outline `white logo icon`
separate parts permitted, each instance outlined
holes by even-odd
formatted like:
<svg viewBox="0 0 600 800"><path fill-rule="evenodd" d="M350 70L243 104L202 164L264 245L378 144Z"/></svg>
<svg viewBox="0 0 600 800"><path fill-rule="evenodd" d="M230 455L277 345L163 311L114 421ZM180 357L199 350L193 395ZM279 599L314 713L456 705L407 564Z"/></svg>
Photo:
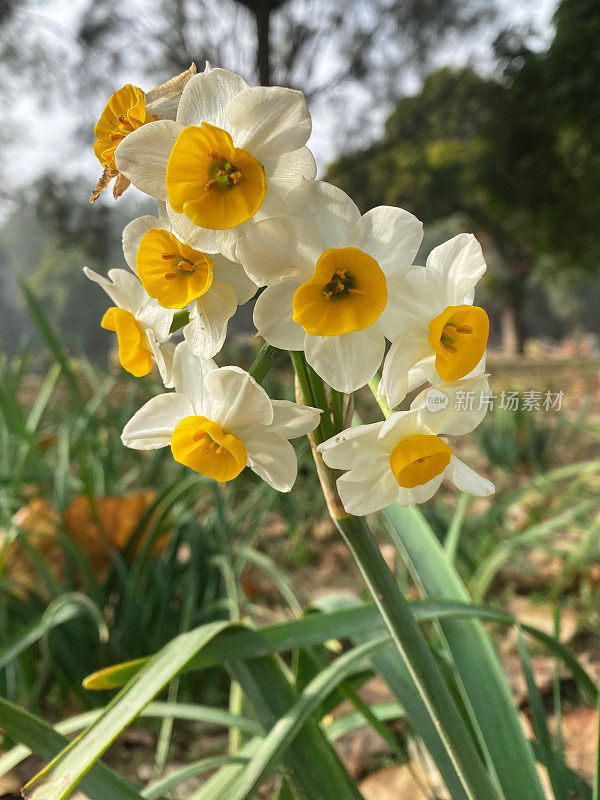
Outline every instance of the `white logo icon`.
<svg viewBox="0 0 600 800"><path fill-rule="evenodd" d="M427 392L426 401L426 407L429 411L434 413L442 410L447 407L449 400L448 396L443 392L437 389L432 388Z"/></svg>

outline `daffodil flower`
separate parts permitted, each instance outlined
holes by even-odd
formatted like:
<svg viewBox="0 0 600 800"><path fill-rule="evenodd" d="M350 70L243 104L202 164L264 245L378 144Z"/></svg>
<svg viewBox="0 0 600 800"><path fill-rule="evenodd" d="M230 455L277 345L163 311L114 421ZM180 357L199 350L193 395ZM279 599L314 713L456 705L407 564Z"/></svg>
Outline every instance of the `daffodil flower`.
<svg viewBox="0 0 600 800"><path fill-rule="evenodd" d="M297 462L294 450L288 440L309 433L318 425L321 410L286 401L272 400L254 379L242 369L232 366L218 368L213 361L202 360L195 357L185 341L176 347L173 365L175 392L161 394L153 398L140 409L125 426L122 436L123 443L132 449L147 450L170 446L174 459L195 471L219 481L233 480L247 466L277 490L284 492L291 491L297 472Z"/></svg>
<svg viewBox="0 0 600 800"><path fill-rule="evenodd" d="M328 467L346 471L337 481L337 488L345 510L352 515L365 515L395 503L404 506L426 502L435 494L445 476L459 489L477 496L488 496L494 492L494 486L457 458L444 436L460 436L473 430L482 421L487 409L486 397L489 393L486 375L480 375L466 380L446 383L426 390L417 397L409 410L394 413L386 421L349 428L317 447ZM472 410L457 410L457 392L473 392L477 399ZM429 407L426 396L434 390L447 396L447 404L441 408L437 405Z"/></svg>
<svg viewBox="0 0 600 800"><path fill-rule="evenodd" d="M117 333L119 358L122 367L136 377L142 377L150 372L155 360L164 384L168 387L172 386L172 366L174 346L168 343L174 311L160 307L155 300L148 296L139 280L126 269L113 269L108 272L108 277L104 277L87 267L83 267L84 274L103 288L115 305L107 310L101 321L102 328Z"/></svg>
<svg viewBox="0 0 600 800"><path fill-rule="evenodd" d="M260 221L254 224L237 246L237 255L249 276L257 283L268 287L260 296L255 307L254 321L259 333L273 346L289 350L303 350L309 364L332 387L343 392L350 392L366 384L378 369L384 355L385 341L395 329L395 320L401 309L397 302L396 286L401 275L412 262L422 240L422 224L410 213L401 209L383 206L373 209L361 217L358 208L344 192L326 183L306 181L287 196L289 215Z"/></svg>
<svg viewBox="0 0 600 800"><path fill-rule="evenodd" d="M128 84L112 94L94 128L95 139L94 152L104 170L90 198L90 202L94 203L113 178L117 178L113 192L115 199L119 197L131 182L117 170L115 162L115 150L124 138L142 126L152 121L165 118L174 120L182 91L187 82L196 72L195 63L186 71L146 93L138 87Z"/></svg>
<svg viewBox="0 0 600 800"><path fill-rule="evenodd" d="M391 335L392 344L384 363L381 386L390 407L396 407L411 389L425 382L453 381L470 375L484 357L489 333L489 318L482 308L473 305L475 285L487 269L480 244L472 234L460 234L432 250L424 267L414 266L400 273L395 288L395 306L397 313L393 320Z"/></svg>
<svg viewBox="0 0 600 800"><path fill-rule="evenodd" d="M176 309L188 308L191 322L183 328L184 335L194 353L201 358L210 359L219 352L225 340L228 321L235 313L238 305L246 302L255 294L257 287L248 277L239 263L231 261L219 254L207 254L197 250L174 234L164 212L164 204L159 204L162 217L144 216L132 221L125 229L123 235L123 248L126 261L139 278L147 293L165 308Z"/></svg>
<svg viewBox="0 0 600 800"><path fill-rule="evenodd" d="M159 200L167 202L168 214L175 233L194 248L206 253L220 253L235 259L235 242L243 235L251 220L284 212L282 198L305 177L312 179L316 173L314 158L305 145L311 130L311 120L302 92L278 87L249 87L239 75L222 69L213 69L207 64L206 70L190 79L182 94L175 120L160 120L143 125L128 135L118 146L115 153L116 168L138 188Z"/></svg>

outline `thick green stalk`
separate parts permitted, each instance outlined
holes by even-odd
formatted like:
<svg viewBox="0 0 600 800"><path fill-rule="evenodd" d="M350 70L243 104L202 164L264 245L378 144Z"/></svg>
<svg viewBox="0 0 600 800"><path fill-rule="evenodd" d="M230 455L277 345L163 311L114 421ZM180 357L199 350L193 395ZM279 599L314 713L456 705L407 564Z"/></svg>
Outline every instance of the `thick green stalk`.
<svg viewBox="0 0 600 800"><path fill-rule="evenodd" d="M260 384L262 383L270 368L277 352L277 349L273 347L266 342L264 342L248 371L251 376Z"/></svg>
<svg viewBox="0 0 600 800"><path fill-rule="evenodd" d="M350 548L401 656L436 727L470 800L494 800L498 795L426 641L413 616L409 606L387 565L363 518L351 516L344 511L335 487L335 473L327 468L313 446L318 473L332 518ZM318 400L324 395L323 381L307 366L303 353L291 353L300 389L305 400L319 406ZM323 441L323 422L312 435L313 440ZM331 417L327 412L328 426L333 427ZM374 395L378 387L373 384Z"/></svg>
<svg viewBox="0 0 600 800"><path fill-rule="evenodd" d="M189 313L187 309L183 309L175 312L170 329L170 333L173 333L187 325L189 321Z"/></svg>
<svg viewBox="0 0 600 800"><path fill-rule="evenodd" d="M467 796L474 799L491 800L497 797L496 792L425 639L413 616L408 603L402 594L363 518L348 516L334 521L350 548L395 643L444 742L458 774L462 779Z"/></svg>

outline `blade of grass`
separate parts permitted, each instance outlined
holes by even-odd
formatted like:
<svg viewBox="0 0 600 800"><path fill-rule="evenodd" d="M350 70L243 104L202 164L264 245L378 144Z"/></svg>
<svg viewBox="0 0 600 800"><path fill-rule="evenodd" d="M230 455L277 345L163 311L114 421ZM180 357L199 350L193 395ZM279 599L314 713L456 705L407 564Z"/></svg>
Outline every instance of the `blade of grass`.
<svg viewBox="0 0 600 800"><path fill-rule="evenodd" d="M30 750L43 759L49 760L68 745L68 739L42 720L0 697L0 725L10 737L25 744ZM102 764L95 764L83 779L81 789L93 800L142 800L137 787L117 775Z"/></svg>
<svg viewBox="0 0 600 800"><path fill-rule="evenodd" d="M245 659L325 643L333 639L355 638L361 636L377 636L386 630L375 604L363 604L358 606L321 614L311 614L301 619L280 623L253 631L243 630L226 632L205 647L186 667L187 671L203 669L220 664L232 657ZM426 600L409 603L417 621L479 619L506 625L517 625L517 619L499 610L453 601L438 601ZM523 629L559 655L572 672L583 693L595 703L596 697L596 686L566 645L554 639L551 635L530 626L522 625ZM120 688L139 672L150 660L143 658L100 670L87 677L84 684L87 689L98 690Z"/></svg>
<svg viewBox="0 0 600 800"><path fill-rule="evenodd" d="M303 800L362 800L362 796L344 768L316 722L309 712L294 738L287 741L288 747L282 755L282 761L292 783ZM286 720L300 699L281 661L274 655L242 661L232 661L229 665L229 670L242 687L257 716L266 730L272 731L280 720ZM240 786L248 781L249 766L245 766L231 790L237 797ZM265 738L251 758L259 758L264 752ZM229 793L219 795L219 800L229 799Z"/></svg>
<svg viewBox="0 0 600 800"><path fill-rule="evenodd" d="M22 634L17 640L0 651L0 669L4 668L15 659L24 651L40 639L48 634L50 630L83 614L91 616L97 626L99 636L102 641L108 641L108 629L101 612L91 600L82 594L70 593L61 596L51 603L44 612L39 620L29 627L26 633Z"/></svg>
<svg viewBox="0 0 600 800"><path fill-rule="evenodd" d="M490 767L496 774L506 800L545 800L536 769L531 747L524 735L508 684L490 639L477 620L439 619L442 632L457 669L468 705L472 708L475 722L482 735ZM381 518L393 541L411 566L416 580L428 596L465 603L469 603L469 595L431 528L417 509L394 506L382 511Z"/></svg>
<svg viewBox="0 0 600 800"><path fill-rule="evenodd" d="M138 715L141 711L185 666L205 645L225 630L230 623L220 622L206 625L189 633L179 635L163 648L115 698L106 708L98 720L84 732L40 773L24 787L22 792L25 800L66 800L80 781L116 738Z"/></svg>

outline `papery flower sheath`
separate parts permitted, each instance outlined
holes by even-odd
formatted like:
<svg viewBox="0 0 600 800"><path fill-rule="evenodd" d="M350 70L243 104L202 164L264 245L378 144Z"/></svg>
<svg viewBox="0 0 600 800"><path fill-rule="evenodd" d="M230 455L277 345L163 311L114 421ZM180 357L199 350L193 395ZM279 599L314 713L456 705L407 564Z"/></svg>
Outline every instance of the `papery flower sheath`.
<svg viewBox="0 0 600 800"><path fill-rule="evenodd" d="M107 330L115 332L117 336L120 365L134 376L139 377L146 375L150 372L155 360L165 387L172 386L172 366L174 347L168 343L174 312L159 306L155 299L150 298L135 275L124 269L110 269L106 278L85 266L84 274L91 280L99 284L109 296L115 305L107 310L102 319L101 326Z"/></svg>
<svg viewBox="0 0 600 800"><path fill-rule="evenodd" d="M191 351L186 341L176 347L173 366L175 391L155 396L139 410L125 426L122 436L123 444L134 449L147 450L170 446L175 460L200 473L219 481L231 481L247 466L277 490L284 492L290 491L295 481L297 470L297 458L289 440L311 432L319 422L320 410L287 401L271 400L262 387L246 372L235 366L218 368L213 361L198 359Z"/></svg>
<svg viewBox="0 0 600 800"><path fill-rule="evenodd" d="M90 198L90 202L94 203L113 178L117 178L112 192L116 200L131 183L115 166L115 150L124 138L147 123L160 119L175 119L182 91L187 82L197 71L194 63L190 68L181 74L145 93L138 87L128 84L113 93L94 128L96 139L93 150L104 170Z"/></svg>
<svg viewBox="0 0 600 800"><path fill-rule="evenodd" d="M384 206L373 209L362 216L353 201L342 191L326 183L306 181L287 196L289 215L256 222L237 246L238 258L252 279L267 288L258 299L254 314L254 321L259 333L272 345L281 349L304 350L307 361L328 384L339 391L350 392L366 384L378 369L384 355L385 341L395 329L395 319L402 309L398 304L396 287L401 275L413 261L422 240L422 223L404 209Z"/></svg>
<svg viewBox="0 0 600 800"><path fill-rule="evenodd" d="M174 232L196 249L209 253L221 252L230 258L235 258L235 242L243 235L251 220L284 212L283 197L304 178L313 179L316 173L314 158L305 145L311 131L311 120L302 92L278 87L249 87L239 75L222 69L213 69L207 64L206 70L190 79L181 96L176 119L154 121L140 127L125 138L115 150L116 168L142 191L167 203L167 209Z"/></svg>
<svg viewBox="0 0 600 800"><path fill-rule="evenodd" d="M178 309L189 308L190 322L183 328L184 335L195 355L206 359L211 358L219 352L225 340L229 319L234 315L239 304L245 303L255 294L257 287L248 277L239 263L231 261L220 254L207 254L197 250L174 234L164 212L162 217L146 216L133 220L125 229L123 235L123 248L126 261L139 278L147 293L165 308ZM159 204L164 211L164 204Z"/></svg>
<svg viewBox="0 0 600 800"><path fill-rule="evenodd" d="M425 267L413 266L399 275L396 287L396 314L392 320L391 333L392 345L385 359L381 385L390 408L397 406L411 389L425 382L453 381L467 376L477 368L485 354L489 331L489 319L484 309L473 305L475 285L487 269L480 244L472 234L460 234L432 250Z"/></svg>
<svg viewBox="0 0 600 800"><path fill-rule="evenodd" d="M328 467L346 471L337 480L337 488L345 510L352 515L365 515L395 503L404 506L426 502L436 493L445 476L459 489L477 496L487 496L494 492L494 486L457 458L445 436L459 436L474 430L484 417L488 407L487 398L489 394L487 375L446 383L424 390L413 402L410 410L396 412L385 421L349 428L317 447ZM447 403L442 406L428 404L427 397L432 390L447 397ZM459 401L461 392L472 392L477 401L464 408Z"/></svg>

